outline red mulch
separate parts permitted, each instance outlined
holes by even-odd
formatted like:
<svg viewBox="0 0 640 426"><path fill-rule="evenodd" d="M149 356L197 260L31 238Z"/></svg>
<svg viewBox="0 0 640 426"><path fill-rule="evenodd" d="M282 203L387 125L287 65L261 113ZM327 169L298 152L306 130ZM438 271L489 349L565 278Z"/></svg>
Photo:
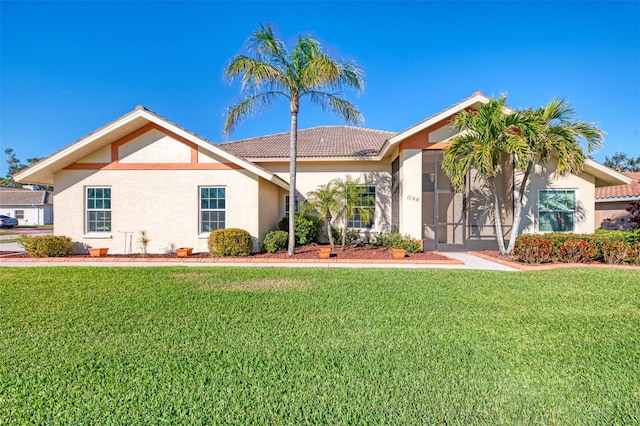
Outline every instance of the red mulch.
<svg viewBox="0 0 640 426"><path fill-rule="evenodd" d="M341 251L338 245L335 252L331 256L332 259L392 259L391 252L385 248L375 247L345 247L345 251ZM293 259L318 259L318 248L324 246L315 246L311 245L296 248ZM422 252L424 253L407 254L406 259L415 260L436 260L443 261L450 260L449 258L433 252ZM132 254L110 254L106 257L121 258L178 258L176 254L147 254L146 256L140 253ZM286 250L275 253L259 253L250 255L250 258L259 259L290 259ZM30 258L26 253L8 252L0 251L0 256L7 258ZM194 253L188 258L207 258L212 256L208 253L204 252ZM89 254L78 254L67 257L74 258L89 258Z"/></svg>

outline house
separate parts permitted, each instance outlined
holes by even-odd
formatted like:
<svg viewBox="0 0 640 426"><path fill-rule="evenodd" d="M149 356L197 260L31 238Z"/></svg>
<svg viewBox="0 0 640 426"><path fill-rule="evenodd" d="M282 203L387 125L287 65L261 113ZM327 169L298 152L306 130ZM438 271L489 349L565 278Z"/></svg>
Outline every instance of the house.
<svg viewBox="0 0 640 426"><path fill-rule="evenodd" d="M235 227L247 230L254 238L254 249L288 211L288 132L215 145L141 106L15 175L16 181L56 186L56 217L55 234L68 236L77 242L79 251L92 247L109 247L112 254L138 250L133 241L143 229L150 237L149 252L160 252L169 245L194 247L194 251L206 251L208 233L214 229ZM465 193L454 193L440 166L442 150L454 135L450 122L461 109L477 109L489 99L477 91L470 97L399 133L345 126L320 127L299 130L297 190L300 197L336 177L361 177L366 184L367 197L375 200L369 223L357 216L349 219L349 226L359 228L366 234L396 230L422 240L426 250L463 250L495 247L494 228L482 182L470 175ZM521 230L529 232L562 231L591 232L594 227L594 191L596 187L628 183L628 178L589 159L580 175L554 177L554 163L539 167L531 182ZM503 206L507 229L511 221L511 206Z"/></svg>
<svg viewBox="0 0 640 426"><path fill-rule="evenodd" d="M632 172L628 173L621 173L631 179L631 183L624 185L617 185L605 187L598 187L595 191L595 227L607 229L630 229L629 214L626 210L630 203L640 200L640 172Z"/></svg>
<svg viewBox="0 0 640 426"><path fill-rule="evenodd" d="M49 225L53 224L53 194L47 190L24 189L0 187L0 214L16 218L19 225Z"/></svg>

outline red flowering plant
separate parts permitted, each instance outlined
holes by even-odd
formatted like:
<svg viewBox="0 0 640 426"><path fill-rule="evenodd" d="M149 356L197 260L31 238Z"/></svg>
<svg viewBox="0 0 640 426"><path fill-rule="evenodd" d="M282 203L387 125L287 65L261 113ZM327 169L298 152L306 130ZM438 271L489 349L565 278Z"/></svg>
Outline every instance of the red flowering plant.
<svg viewBox="0 0 640 426"><path fill-rule="evenodd" d="M636 201L629 204L629 205L626 209L626 211L630 213L630 217L629 222L630 220L632 229L640 229L640 201Z"/></svg>

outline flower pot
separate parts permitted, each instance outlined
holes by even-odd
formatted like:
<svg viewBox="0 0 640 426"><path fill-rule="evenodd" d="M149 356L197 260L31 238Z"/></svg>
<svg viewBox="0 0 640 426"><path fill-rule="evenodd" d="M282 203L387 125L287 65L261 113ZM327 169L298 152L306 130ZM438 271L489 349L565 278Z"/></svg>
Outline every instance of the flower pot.
<svg viewBox="0 0 640 426"><path fill-rule="evenodd" d="M193 248L179 248L175 250L178 257L186 257L191 255L193 250Z"/></svg>
<svg viewBox="0 0 640 426"><path fill-rule="evenodd" d="M331 252L331 248L329 247L321 247L323 248L319 248L319 257L323 259L327 259L330 258Z"/></svg>
<svg viewBox="0 0 640 426"><path fill-rule="evenodd" d="M391 250L392 254L392 257L395 259L403 259L406 255L406 250L402 249L393 249Z"/></svg>
<svg viewBox="0 0 640 426"><path fill-rule="evenodd" d="M109 248L90 248L89 251L90 256L93 257L103 257L107 255L108 249Z"/></svg>

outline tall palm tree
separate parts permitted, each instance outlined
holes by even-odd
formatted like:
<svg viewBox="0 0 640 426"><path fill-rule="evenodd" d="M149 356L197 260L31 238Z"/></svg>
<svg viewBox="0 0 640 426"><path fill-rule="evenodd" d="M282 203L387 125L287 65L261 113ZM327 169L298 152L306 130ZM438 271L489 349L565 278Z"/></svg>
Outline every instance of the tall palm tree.
<svg viewBox="0 0 640 426"><path fill-rule="evenodd" d="M314 191L312 191L307 194L307 199L313 208L317 210L323 218L327 227L327 233L332 252L335 251L335 243L333 238L331 222L335 216L339 214L341 208L341 204L338 191L331 181L327 184L317 186L319 187Z"/></svg>
<svg viewBox="0 0 640 426"><path fill-rule="evenodd" d="M506 255L506 250L502 228L502 216L500 206L500 194L497 189L496 178L503 170L508 158L513 157L518 166L522 166L524 162L530 155L529 147L519 130L525 120L524 115L518 112L510 114L505 111L506 96L502 95L499 99L492 98L477 111L461 111L452 123L455 130L459 133L443 152L442 169L450 179L453 187L457 191L464 191L466 178L471 168L475 168L479 174L486 180L493 197L494 217L494 222L496 229L496 237L500 252Z"/></svg>
<svg viewBox="0 0 640 426"><path fill-rule="evenodd" d="M362 203L362 198L366 191L366 183L361 182L360 178L353 179L349 174L345 179L339 178L334 179L331 183L335 186L340 204L339 215L343 221L343 225L341 243L341 252L345 249L349 218L352 218L356 213L361 216L363 222L369 222L370 218L370 210L362 204L368 204L369 199Z"/></svg>
<svg viewBox="0 0 640 426"><path fill-rule="evenodd" d="M223 132L228 135L241 120L248 116L272 106L278 97L283 96L288 99L291 117L290 126L290 172L289 229L295 229L295 207L297 160L297 119L300 107L300 99L306 96L324 109L335 113L345 119L347 123L358 124L363 123L363 117L355 105L341 98L340 88L346 87L360 91L365 87L362 72L354 63L343 63L322 52L318 41L306 35L300 36L291 53L288 52L284 43L276 38L269 24L262 24L249 38L254 57L237 54L224 69L224 79L231 80L242 74L241 90L247 93L246 98L227 111ZM292 257L295 249L295 235L290 231L288 253Z"/></svg>

